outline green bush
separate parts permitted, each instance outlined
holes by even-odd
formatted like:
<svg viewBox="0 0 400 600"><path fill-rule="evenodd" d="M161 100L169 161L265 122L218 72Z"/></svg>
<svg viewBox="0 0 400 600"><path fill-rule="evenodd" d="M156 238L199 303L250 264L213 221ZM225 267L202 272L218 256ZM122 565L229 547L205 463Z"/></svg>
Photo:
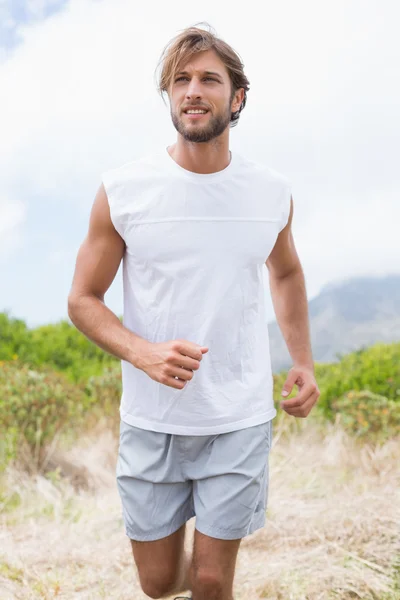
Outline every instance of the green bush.
<svg viewBox="0 0 400 600"><path fill-rule="evenodd" d="M385 344L379 343L367 348L362 349L341 357L340 363L315 363L315 374L320 393L317 404L313 407L310 417L320 420L327 419L334 421L339 413L342 426L350 433L364 439L379 441L387 439L400 432L400 343ZM283 371L274 375L274 402L277 407L283 399L281 392L288 373ZM294 418L290 423L291 429L297 429L299 424ZM288 398L292 398L299 392L296 384ZM284 410L277 408L279 419L284 418Z"/></svg>
<svg viewBox="0 0 400 600"><path fill-rule="evenodd" d="M400 433L400 402L396 402L385 397L366 390L359 391L351 390L331 403L333 411L340 414L340 421L344 428L356 436L362 438L367 438L370 440L382 442Z"/></svg>
<svg viewBox="0 0 400 600"><path fill-rule="evenodd" d="M31 331L32 346L35 350L26 359L37 364L47 364L65 373L72 382L83 382L93 374L101 374L105 366L118 363L118 359L104 351L91 341L74 326L65 321L54 324L41 326Z"/></svg>
<svg viewBox="0 0 400 600"><path fill-rule="evenodd" d="M122 392L122 385L121 366L119 362L117 365L110 367L105 367L103 373L98 376L90 376L85 387L85 391L92 400L93 412L96 414L100 414L105 416L119 419L119 408Z"/></svg>
<svg viewBox="0 0 400 600"><path fill-rule="evenodd" d="M63 429L77 426L83 422L83 417L91 406L94 400L85 393L82 386L75 385L68 381L63 374L54 372L50 367L41 367L34 370L27 366L16 361L0 363L0 430L4 433L2 450L3 456L3 464L11 457L16 457L19 443L25 442L34 456L40 456L44 448L54 437L56 433Z"/></svg>
<svg viewBox="0 0 400 600"><path fill-rule="evenodd" d="M333 403L349 391L360 391L367 390L372 393L386 398L395 402L400 402L400 343L385 344L379 343L370 347L353 352L342 357L340 363L333 363L323 370L322 374L318 375L318 364L316 368L317 381L321 392L318 404L328 418L334 418Z"/></svg>
<svg viewBox="0 0 400 600"><path fill-rule="evenodd" d="M43 325L30 330L22 320L10 317L5 311L0 316L0 360L8 361L18 359L22 363L29 365L34 368L44 365L52 366L55 370L64 372L70 381L78 383L85 381L92 375L100 375L105 367L117 364L120 360L106 352L91 341L71 323L65 320L55 324Z"/></svg>
<svg viewBox="0 0 400 600"><path fill-rule="evenodd" d="M26 347L30 345L29 335L29 331L24 321L22 320L9 317L7 312L2 312L0 315L0 338L1 342L0 347L0 361L9 361L15 359L19 352L25 353Z"/></svg>

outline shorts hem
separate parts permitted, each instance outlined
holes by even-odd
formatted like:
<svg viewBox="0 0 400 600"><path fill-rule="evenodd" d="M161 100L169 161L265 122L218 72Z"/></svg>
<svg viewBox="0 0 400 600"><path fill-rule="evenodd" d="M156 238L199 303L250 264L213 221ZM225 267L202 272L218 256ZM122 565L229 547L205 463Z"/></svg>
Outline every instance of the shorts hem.
<svg viewBox="0 0 400 600"><path fill-rule="evenodd" d="M234 529L227 529L216 527L212 525L208 525L203 522L198 523L197 518L195 527L199 532L214 538L229 540L238 539L250 535L259 529L263 528L266 522L266 513L263 513L260 517L255 520L245 527Z"/></svg>
<svg viewBox="0 0 400 600"><path fill-rule="evenodd" d="M153 531L150 533L144 535L135 533L133 529L127 526L125 528L126 535L131 539L137 541L154 541L168 536L175 532L184 524L193 517L195 516L194 510L187 514L182 519L182 517L173 521L168 525Z"/></svg>

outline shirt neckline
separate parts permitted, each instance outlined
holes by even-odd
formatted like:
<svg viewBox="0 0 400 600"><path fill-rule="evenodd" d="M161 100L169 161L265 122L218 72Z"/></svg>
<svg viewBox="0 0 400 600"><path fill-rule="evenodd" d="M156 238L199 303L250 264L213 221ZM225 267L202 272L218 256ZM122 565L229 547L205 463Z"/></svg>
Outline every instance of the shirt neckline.
<svg viewBox="0 0 400 600"><path fill-rule="evenodd" d="M212 173L203 174L190 171L180 166L170 155L168 151L169 146L167 146L162 153L166 164L173 170L191 180L199 182L205 182L219 180L226 178L232 173L236 165L237 159L236 153L230 150L231 159L228 165L222 170Z"/></svg>

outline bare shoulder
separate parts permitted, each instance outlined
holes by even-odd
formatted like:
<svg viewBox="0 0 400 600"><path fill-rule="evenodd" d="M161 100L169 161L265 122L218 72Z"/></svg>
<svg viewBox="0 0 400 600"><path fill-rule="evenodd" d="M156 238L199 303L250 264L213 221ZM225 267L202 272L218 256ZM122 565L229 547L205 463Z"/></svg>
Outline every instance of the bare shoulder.
<svg viewBox="0 0 400 600"><path fill-rule="evenodd" d="M102 181L95 195L90 215L88 233L90 236L103 235L109 235L112 237L119 236L112 222L109 203L106 191Z"/></svg>
<svg viewBox="0 0 400 600"><path fill-rule="evenodd" d="M291 195L290 202L290 210L287 225L280 231L275 244L270 254L265 263L269 271L270 275L276 278L282 278L294 270L299 267L300 263L295 246L292 230L292 224L294 208L293 198Z"/></svg>
<svg viewBox="0 0 400 600"><path fill-rule="evenodd" d="M69 298L71 302L83 295L94 295L102 299L114 279L126 249L125 242L116 230L111 220L109 203L103 183L101 183L95 195L90 215L88 230L87 234L81 245L77 256L73 280Z"/></svg>

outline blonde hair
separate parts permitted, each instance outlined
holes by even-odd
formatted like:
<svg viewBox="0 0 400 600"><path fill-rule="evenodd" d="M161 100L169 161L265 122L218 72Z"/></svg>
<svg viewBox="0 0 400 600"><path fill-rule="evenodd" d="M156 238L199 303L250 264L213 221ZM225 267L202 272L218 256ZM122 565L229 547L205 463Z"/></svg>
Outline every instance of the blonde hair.
<svg viewBox="0 0 400 600"><path fill-rule="evenodd" d="M244 66L237 52L223 40L217 36L215 32L207 22L203 22L185 29L178 35L167 43L163 51L159 62L156 69L162 66L161 72L157 84L157 89L164 101L163 93L168 91L173 80L175 73L179 70L180 66L196 53L212 49L216 52L224 64L229 74L231 82L231 101L237 89L244 88L244 96L241 105L237 111L232 113L230 125L231 127L235 126L238 122L240 115L246 104L247 96L247 92L250 84L243 70ZM209 31L205 30L195 26L204 24L211 30Z"/></svg>

